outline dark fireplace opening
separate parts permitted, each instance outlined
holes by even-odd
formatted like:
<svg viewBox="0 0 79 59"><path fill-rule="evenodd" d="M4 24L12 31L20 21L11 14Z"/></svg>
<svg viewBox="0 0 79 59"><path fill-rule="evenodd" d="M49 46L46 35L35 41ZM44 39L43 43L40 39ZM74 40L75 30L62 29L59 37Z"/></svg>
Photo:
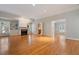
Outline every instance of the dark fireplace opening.
<svg viewBox="0 0 79 59"><path fill-rule="evenodd" d="M27 35L27 29L21 29L21 35Z"/></svg>

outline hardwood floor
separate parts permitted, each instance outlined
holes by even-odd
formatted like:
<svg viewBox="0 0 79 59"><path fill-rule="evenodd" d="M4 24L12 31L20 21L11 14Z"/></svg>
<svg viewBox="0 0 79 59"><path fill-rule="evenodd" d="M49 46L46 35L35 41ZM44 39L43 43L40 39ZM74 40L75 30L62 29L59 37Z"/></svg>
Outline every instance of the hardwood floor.
<svg viewBox="0 0 79 59"><path fill-rule="evenodd" d="M35 35L28 35L26 36L16 36L4 37L0 37L0 54L3 55L60 55L67 54L65 55L70 54L68 55L72 54L70 55L75 54L79 54L79 41L77 40L62 40L57 38L53 39L52 37L43 36Z"/></svg>

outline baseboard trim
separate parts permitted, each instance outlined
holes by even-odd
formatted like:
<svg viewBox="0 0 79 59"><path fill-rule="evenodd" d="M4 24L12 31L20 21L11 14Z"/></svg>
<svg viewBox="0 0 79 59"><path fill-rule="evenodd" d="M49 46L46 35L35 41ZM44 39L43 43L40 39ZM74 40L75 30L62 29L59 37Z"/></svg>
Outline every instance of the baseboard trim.
<svg viewBox="0 0 79 59"><path fill-rule="evenodd" d="M65 39L72 40L79 40L79 38L68 37Z"/></svg>

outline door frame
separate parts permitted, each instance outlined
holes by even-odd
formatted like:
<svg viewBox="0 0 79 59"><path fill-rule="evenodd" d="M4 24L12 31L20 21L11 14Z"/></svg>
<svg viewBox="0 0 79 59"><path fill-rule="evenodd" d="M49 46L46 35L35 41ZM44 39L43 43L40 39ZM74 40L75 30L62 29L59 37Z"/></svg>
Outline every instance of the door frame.
<svg viewBox="0 0 79 59"><path fill-rule="evenodd" d="M65 33L66 31L66 19L59 19L57 20L53 20L52 23L52 28L54 30L50 33L53 33L53 39L55 39L55 32L56 31L55 27L56 29L55 24L61 22L65 22Z"/></svg>

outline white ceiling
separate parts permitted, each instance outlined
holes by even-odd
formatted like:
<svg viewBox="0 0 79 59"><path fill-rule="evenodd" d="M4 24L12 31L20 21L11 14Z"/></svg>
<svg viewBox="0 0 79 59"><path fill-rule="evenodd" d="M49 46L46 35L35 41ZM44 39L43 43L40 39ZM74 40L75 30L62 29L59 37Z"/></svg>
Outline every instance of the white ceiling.
<svg viewBox="0 0 79 59"><path fill-rule="evenodd" d="M79 9L79 5L72 4L74 5L70 4L44 4L40 5L36 4L34 7L32 4L0 4L0 11L4 11L10 13L24 17L29 18L39 19L40 18L51 16L62 13L67 12L72 10Z"/></svg>

